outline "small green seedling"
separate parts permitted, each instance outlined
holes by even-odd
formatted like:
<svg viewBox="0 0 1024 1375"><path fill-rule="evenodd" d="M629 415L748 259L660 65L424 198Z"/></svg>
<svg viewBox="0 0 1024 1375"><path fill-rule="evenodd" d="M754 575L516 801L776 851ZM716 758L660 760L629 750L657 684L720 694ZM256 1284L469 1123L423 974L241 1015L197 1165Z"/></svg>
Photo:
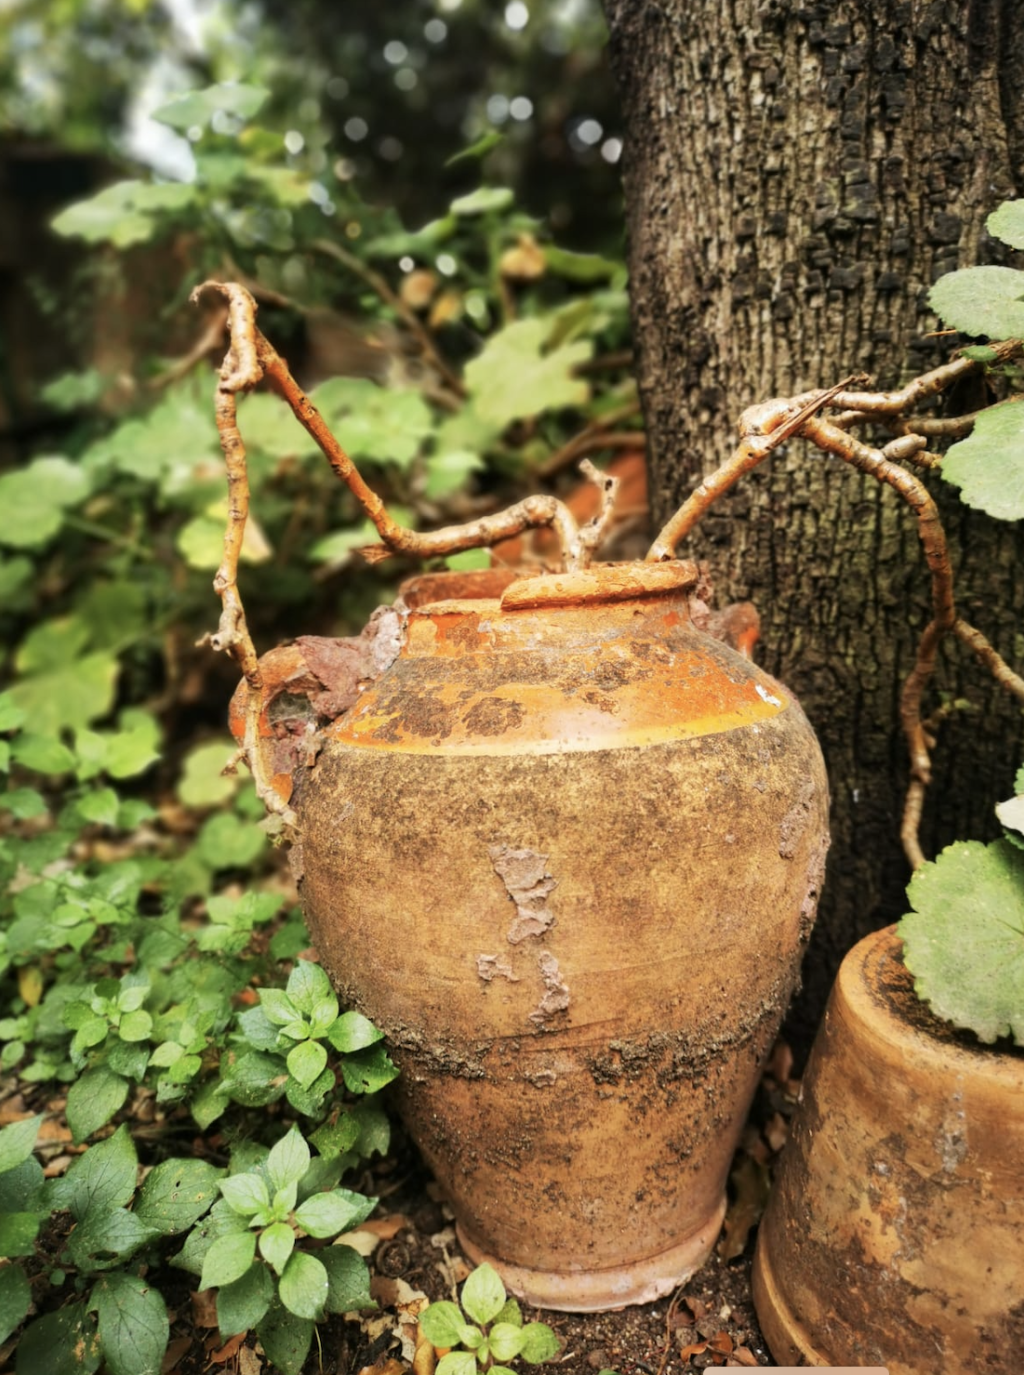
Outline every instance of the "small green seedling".
<svg viewBox="0 0 1024 1375"><path fill-rule="evenodd" d="M508 1296L501 1280L491 1265L483 1264L470 1273L463 1287L460 1304L444 1301L430 1304L419 1316L420 1330L436 1348L447 1349L437 1366L436 1375L477 1375L478 1368L494 1375L514 1375L505 1363L520 1358L530 1364L543 1362L559 1352L560 1343L551 1328L539 1322L524 1324L518 1303Z"/></svg>

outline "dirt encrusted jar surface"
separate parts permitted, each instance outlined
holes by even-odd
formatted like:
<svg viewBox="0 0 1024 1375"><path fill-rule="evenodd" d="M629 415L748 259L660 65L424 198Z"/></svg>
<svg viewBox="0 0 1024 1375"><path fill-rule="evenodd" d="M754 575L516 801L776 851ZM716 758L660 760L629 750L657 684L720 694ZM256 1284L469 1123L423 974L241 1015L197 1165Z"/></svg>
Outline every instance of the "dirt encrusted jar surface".
<svg viewBox="0 0 1024 1375"><path fill-rule="evenodd" d="M512 1289L540 1306L588 1311L647 1301L671 1290L706 1259L723 1218L727 1170L755 1085L794 986L815 910L827 844L827 786L818 744L797 702L779 683L691 623L696 566L675 560L528 577L504 573L425 575L404 590L408 619L398 657L322 735L314 764L299 770L292 800L301 826L295 866L316 949L342 996L384 1030L401 1071L397 1087L404 1119L452 1202L467 1252L496 1264Z"/></svg>

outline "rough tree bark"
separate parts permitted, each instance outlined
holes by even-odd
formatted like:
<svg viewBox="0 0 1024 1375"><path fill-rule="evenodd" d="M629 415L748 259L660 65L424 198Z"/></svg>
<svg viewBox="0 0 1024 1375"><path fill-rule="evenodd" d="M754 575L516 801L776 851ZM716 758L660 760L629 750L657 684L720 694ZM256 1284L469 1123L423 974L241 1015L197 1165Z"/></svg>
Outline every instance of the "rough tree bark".
<svg viewBox="0 0 1024 1375"><path fill-rule="evenodd" d="M869 371L884 388L939 363L951 343L932 338L926 291L938 275L973 262L1007 260L984 230L985 216L1024 181L1024 7L1015 0L606 0L612 66L622 93L627 131L624 172L639 379L648 430L655 516L664 518L731 447L737 414L754 401L830 384L853 370ZM908 873L897 834L908 765L897 713L898 692L927 612L927 579L912 520L891 492L800 445L790 446L722 502L684 550L711 559L721 598L754 600L765 624L761 660L799 694L823 742L833 795L833 844L825 893L790 1033L806 1044L842 954L862 935L901 916ZM921 834L927 854L958 837L988 838L996 829L992 813L1021 759L1020 712L993 689L963 651L947 646L939 684L980 708L944 726ZM1024 589L1021 532L962 509L938 477L928 476L951 534L963 609L1018 667L1024 659ZM976 408L978 394L950 399L957 412Z"/></svg>

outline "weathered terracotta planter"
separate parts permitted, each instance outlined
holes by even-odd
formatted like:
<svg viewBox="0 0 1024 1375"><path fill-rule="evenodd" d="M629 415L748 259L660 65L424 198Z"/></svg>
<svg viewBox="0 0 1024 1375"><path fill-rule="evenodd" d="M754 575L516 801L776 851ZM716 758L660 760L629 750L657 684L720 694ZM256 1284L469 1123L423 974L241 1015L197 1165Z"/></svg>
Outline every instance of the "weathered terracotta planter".
<svg viewBox="0 0 1024 1375"><path fill-rule="evenodd" d="M934 1018L914 996L894 927L860 941L844 961L803 1082L802 1098L759 1235L754 1272L754 1303L771 1352L780 1364L887 1366L892 1375L1018 1375L1024 1355L1024 1052L983 1047Z"/></svg>
<svg viewBox="0 0 1024 1375"><path fill-rule="evenodd" d="M645 1302L669 1291L704 1261L720 1228L728 1166L758 1075L791 993L815 911L826 846L827 787L818 745L797 702L779 683L690 624L693 564L616 565L566 575L427 575L405 590L411 610L401 655L323 735L315 765L298 781L293 799L301 824L301 894L319 955L343 997L382 1027L402 1072L396 1088L407 1125L450 1198L468 1255L495 1263L512 1290L541 1306L588 1311Z"/></svg>

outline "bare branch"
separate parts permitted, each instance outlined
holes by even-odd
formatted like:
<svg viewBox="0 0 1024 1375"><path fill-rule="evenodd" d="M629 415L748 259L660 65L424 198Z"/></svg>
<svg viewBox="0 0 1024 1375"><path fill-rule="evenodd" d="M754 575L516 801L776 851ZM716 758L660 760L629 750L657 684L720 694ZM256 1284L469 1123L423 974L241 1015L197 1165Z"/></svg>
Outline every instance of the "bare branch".
<svg viewBox="0 0 1024 1375"><path fill-rule="evenodd" d="M619 478L600 471L587 458L580 463L580 471L599 488L601 503L598 512L578 531L581 554L578 565L581 569L587 567L614 519L616 495L620 484Z"/></svg>
<svg viewBox="0 0 1024 1375"><path fill-rule="evenodd" d="M215 347L221 343L228 316L228 309L224 307L213 312L204 330L190 349L149 380L147 384L152 390L159 390L185 377Z"/></svg>

